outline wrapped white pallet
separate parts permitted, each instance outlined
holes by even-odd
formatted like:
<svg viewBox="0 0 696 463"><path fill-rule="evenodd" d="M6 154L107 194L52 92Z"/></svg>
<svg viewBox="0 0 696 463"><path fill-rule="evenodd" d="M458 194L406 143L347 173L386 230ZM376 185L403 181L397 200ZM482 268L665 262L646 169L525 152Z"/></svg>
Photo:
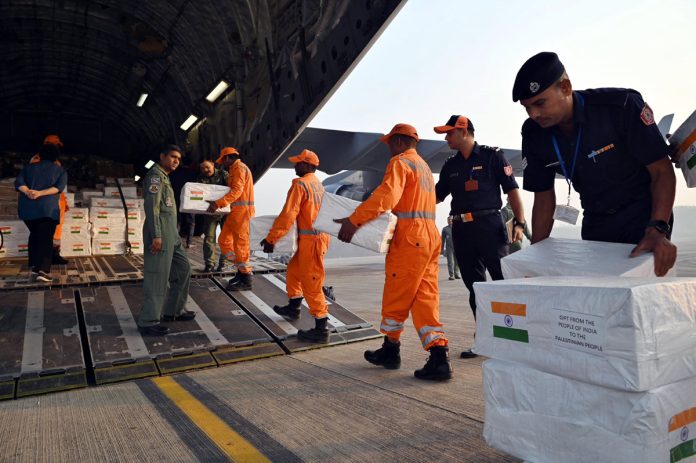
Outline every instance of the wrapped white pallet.
<svg viewBox="0 0 696 463"><path fill-rule="evenodd" d="M108 255L125 254L125 240L106 240L94 239L92 242L92 255Z"/></svg>
<svg viewBox="0 0 696 463"><path fill-rule="evenodd" d="M369 222L361 226L352 238L351 243L379 253L387 253L397 224L397 217L390 212L386 212ZM329 193L324 193L319 213L313 225L316 229L337 237L341 227L338 223L333 222L333 220L350 216L361 203L357 201L341 196Z"/></svg>
<svg viewBox="0 0 696 463"><path fill-rule="evenodd" d="M61 239L60 254L63 257L79 257L92 255L91 248L91 240L89 236L86 237Z"/></svg>
<svg viewBox="0 0 696 463"><path fill-rule="evenodd" d="M91 208L116 208L123 209L123 204L121 198L93 197L89 199ZM139 209L144 206L144 199L140 198L125 198L126 207L128 210L135 209Z"/></svg>
<svg viewBox="0 0 696 463"><path fill-rule="evenodd" d="M629 255L635 245L559 238L548 238L505 257L501 261L501 267L503 274L506 279L540 276L610 275L632 277L654 277L654 257L652 253L645 253L632 259ZM677 276L674 268L669 271L668 276Z"/></svg>
<svg viewBox="0 0 696 463"><path fill-rule="evenodd" d="M94 207L96 208L90 208L90 215L93 223L110 224L125 224L125 217L124 210L120 208ZM127 209L128 221L141 222L140 209Z"/></svg>
<svg viewBox="0 0 696 463"><path fill-rule="evenodd" d="M263 251L263 247L259 244L268 234L277 216L268 215L255 217L250 220L250 245L252 251ZM279 252L292 253L296 252L298 239L296 222L288 232L288 233L275 243L274 252Z"/></svg>
<svg viewBox="0 0 696 463"><path fill-rule="evenodd" d="M111 198L120 198L121 197L117 186L104 186L104 197ZM137 188L134 186L122 186L121 189L124 198L137 198Z"/></svg>
<svg viewBox="0 0 696 463"><path fill-rule="evenodd" d="M643 391L696 375L696 278L631 278L599 276L595 277L543 277L475 283L477 308L475 352L489 357L519 362L536 369L586 382L629 391Z"/></svg>
<svg viewBox="0 0 696 463"><path fill-rule="evenodd" d="M696 376L645 392L625 392L573 380L535 370L516 363L497 360L489 360L483 363L483 381L485 408L484 438L490 446L534 463L597 463L602 462L625 463L696 462Z"/></svg>
<svg viewBox="0 0 696 463"><path fill-rule="evenodd" d="M91 224L83 222L67 222L63 224L61 238L61 242L65 240L76 239L89 239L91 236Z"/></svg>
<svg viewBox="0 0 696 463"><path fill-rule="evenodd" d="M144 242L141 237L140 239L136 240L129 240L129 241L131 245L131 252L134 254L143 254L144 250Z"/></svg>
<svg viewBox="0 0 696 463"><path fill-rule="evenodd" d="M207 209L209 205L208 201L215 201L221 198L230 191L229 187L218 185L212 185L192 182L188 182L183 185L180 197L180 212L184 213L201 214L208 214ZM218 209L217 214L226 213L230 213L230 206Z"/></svg>
<svg viewBox="0 0 696 463"><path fill-rule="evenodd" d="M85 223L89 222L89 209L85 208L71 208L65 212L63 221L65 225L65 223L76 222L80 222Z"/></svg>
<svg viewBox="0 0 696 463"><path fill-rule="evenodd" d="M126 227L125 223L115 224L106 223L102 224L101 222L92 227L92 235L94 239L103 240L126 240ZM129 221L128 226L128 240L142 241L143 237L143 226L138 222L133 225Z"/></svg>
<svg viewBox="0 0 696 463"><path fill-rule="evenodd" d="M9 258L28 257L28 243L26 240L14 239L12 240L5 240L1 249L0 247L0 258Z"/></svg>
<svg viewBox="0 0 696 463"><path fill-rule="evenodd" d="M0 221L0 234L3 235L3 239L7 241L13 239L21 239L28 238L29 234L29 230L24 222L20 220L7 220L5 221Z"/></svg>

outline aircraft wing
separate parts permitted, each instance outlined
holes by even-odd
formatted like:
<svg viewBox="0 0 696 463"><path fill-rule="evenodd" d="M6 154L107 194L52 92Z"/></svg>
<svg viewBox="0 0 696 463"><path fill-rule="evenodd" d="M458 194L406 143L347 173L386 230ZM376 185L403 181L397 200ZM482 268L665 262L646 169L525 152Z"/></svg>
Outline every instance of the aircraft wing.
<svg viewBox="0 0 696 463"><path fill-rule="evenodd" d="M272 167L277 168L293 168L287 157L296 155L304 149L313 150L320 158L320 170L329 174L334 174L346 170L354 171L383 172L390 159L390 155L386 145L378 140L383 134L366 132L353 132L309 127L302 132L285 151L284 155ZM434 173L439 173L443 164L454 153L443 140L426 140L420 140L417 148L419 153L428 163ZM506 157L511 164L516 175L522 175L521 150L515 149L504 149Z"/></svg>

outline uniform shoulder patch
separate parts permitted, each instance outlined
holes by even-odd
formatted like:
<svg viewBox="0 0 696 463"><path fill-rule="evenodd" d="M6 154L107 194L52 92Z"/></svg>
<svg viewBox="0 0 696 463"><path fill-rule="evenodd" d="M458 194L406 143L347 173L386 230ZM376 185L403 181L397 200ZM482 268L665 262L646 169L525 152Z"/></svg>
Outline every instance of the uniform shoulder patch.
<svg viewBox="0 0 696 463"><path fill-rule="evenodd" d="M653 112L652 110L646 102L640 114L640 118L643 123L647 126L652 125L655 123Z"/></svg>
<svg viewBox="0 0 696 463"><path fill-rule="evenodd" d="M161 183L161 178L157 176L152 176L150 180L150 184L153 185L160 185Z"/></svg>
<svg viewBox="0 0 696 463"><path fill-rule="evenodd" d="M508 164L509 165L505 165L503 170L504 170L505 175L509 177L512 176L513 172L513 170L512 166Z"/></svg>
<svg viewBox="0 0 696 463"><path fill-rule="evenodd" d="M148 189L148 191L152 194L157 194L160 190L160 186L156 184L151 184Z"/></svg>

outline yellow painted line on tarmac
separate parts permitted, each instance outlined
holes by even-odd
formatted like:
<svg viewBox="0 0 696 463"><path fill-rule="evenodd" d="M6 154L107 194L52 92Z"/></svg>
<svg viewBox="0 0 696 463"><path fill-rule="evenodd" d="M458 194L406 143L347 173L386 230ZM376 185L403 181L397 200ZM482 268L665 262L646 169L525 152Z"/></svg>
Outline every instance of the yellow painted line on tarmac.
<svg viewBox="0 0 696 463"><path fill-rule="evenodd" d="M243 437L235 431L202 403L195 398L172 378L166 376L153 379L153 383L198 427L232 460L236 462L245 462L256 463L269 462L271 461Z"/></svg>

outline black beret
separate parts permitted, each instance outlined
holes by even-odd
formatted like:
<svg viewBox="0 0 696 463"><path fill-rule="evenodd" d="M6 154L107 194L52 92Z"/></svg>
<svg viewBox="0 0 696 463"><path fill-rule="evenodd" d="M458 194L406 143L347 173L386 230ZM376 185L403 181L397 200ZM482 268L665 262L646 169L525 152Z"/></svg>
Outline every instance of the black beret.
<svg viewBox="0 0 696 463"><path fill-rule="evenodd" d="M557 81L565 72L565 68L558 58L557 54L552 52L541 52L527 60L522 66L518 72L514 83L512 95L514 102L530 98L544 91Z"/></svg>

